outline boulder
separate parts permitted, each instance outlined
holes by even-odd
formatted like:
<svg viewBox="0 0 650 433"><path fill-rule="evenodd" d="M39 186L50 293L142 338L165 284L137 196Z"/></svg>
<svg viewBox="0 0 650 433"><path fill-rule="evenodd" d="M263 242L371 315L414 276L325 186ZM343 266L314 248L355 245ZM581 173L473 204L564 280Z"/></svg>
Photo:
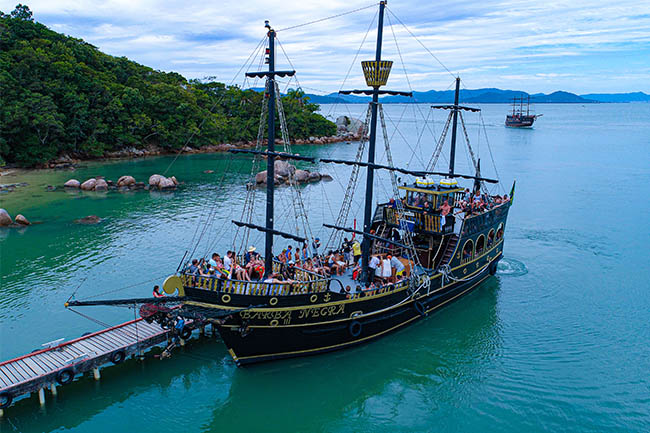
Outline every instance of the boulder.
<svg viewBox="0 0 650 433"><path fill-rule="evenodd" d="M78 189L80 186L81 185L79 181L75 179L71 179L67 181L66 181L64 185L64 187L70 188L74 188Z"/></svg>
<svg viewBox="0 0 650 433"><path fill-rule="evenodd" d="M294 176L295 181L300 182L300 183L305 182L309 179L310 173L307 171L299 169L295 171Z"/></svg>
<svg viewBox="0 0 650 433"><path fill-rule="evenodd" d="M106 191L108 188L108 183L103 179L97 179L95 185L95 191Z"/></svg>
<svg viewBox="0 0 650 433"><path fill-rule="evenodd" d="M7 226L12 225L13 221L8 213L5 209L0 209L0 226Z"/></svg>
<svg viewBox="0 0 650 433"><path fill-rule="evenodd" d="M214 170L204 170L203 173L207 174L211 174L214 173Z"/></svg>
<svg viewBox="0 0 650 433"><path fill-rule="evenodd" d="M137 182L134 184L134 188L137 189L144 189L146 186L144 182Z"/></svg>
<svg viewBox="0 0 650 433"><path fill-rule="evenodd" d="M165 177L158 174L153 174L149 179L149 185L152 186L158 186L161 180Z"/></svg>
<svg viewBox="0 0 650 433"><path fill-rule="evenodd" d="M319 173L315 172L311 172L308 179L309 182L316 182L320 180L321 179L321 175Z"/></svg>
<svg viewBox="0 0 650 433"><path fill-rule="evenodd" d="M96 215L91 215L86 217L74 220L74 223L79 224L83 224L87 225L92 224L96 224L100 222L102 220Z"/></svg>
<svg viewBox="0 0 650 433"><path fill-rule="evenodd" d="M283 177L287 177L295 172L296 170L295 166L292 165L286 161L280 160L276 160L274 163L274 170L276 175Z"/></svg>
<svg viewBox="0 0 650 433"><path fill-rule="evenodd" d="M15 222L18 224L25 226L32 224L21 214L18 214L15 218Z"/></svg>
<svg viewBox="0 0 650 433"><path fill-rule="evenodd" d="M80 188L83 190L89 191L94 190L97 182L97 179L92 178L87 180L80 185Z"/></svg>
<svg viewBox="0 0 650 433"><path fill-rule="evenodd" d="M178 184L178 182L176 178L174 177L176 176L171 176L169 179L173 182L176 187Z"/></svg>
<svg viewBox="0 0 650 433"><path fill-rule="evenodd" d="M267 172L265 169L264 171L257 173L255 177L255 180L257 184L261 184L266 183L267 177Z"/></svg>
<svg viewBox="0 0 650 433"><path fill-rule="evenodd" d="M123 176L122 176L118 179L117 184L118 187L134 185L136 182L135 178L131 176L127 175Z"/></svg>
<svg viewBox="0 0 650 433"><path fill-rule="evenodd" d="M358 119L352 117L346 116L340 116L336 119L337 129L337 133L344 135L347 133L360 134L362 132L364 125L362 121Z"/></svg>
<svg viewBox="0 0 650 433"><path fill-rule="evenodd" d="M320 176L322 181L332 181L333 179L330 175L326 174L321 174Z"/></svg>
<svg viewBox="0 0 650 433"><path fill-rule="evenodd" d="M172 179L163 177L159 182L157 186L160 190L173 189L176 187Z"/></svg>

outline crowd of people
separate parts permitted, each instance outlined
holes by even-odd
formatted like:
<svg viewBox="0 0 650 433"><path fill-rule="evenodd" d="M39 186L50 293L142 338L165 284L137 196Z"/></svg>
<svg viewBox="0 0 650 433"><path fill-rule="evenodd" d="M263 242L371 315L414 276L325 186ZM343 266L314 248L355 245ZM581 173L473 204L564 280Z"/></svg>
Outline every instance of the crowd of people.
<svg viewBox="0 0 650 433"><path fill-rule="evenodd" d="M465 191L463 199L458 202L457 204L460 210L456 213L465 213L466 216L476 215L494 208L510 201L510 199L507 194L502 196L498 195L492 196L482 193L478 189L472 193L468 188Z"/></svg>
<svg viewBox="0 0 650 433"><path fill-rule="evenodd" d="M185 272L191 275L243 281L261 281L269 283L286 284L298 282L296 274L298 270L304 270L323 277L341 276L349 272L353 280L357 281L361 273L361 245L358 240L345 238L339 249L329 251L325 254L320 253L321 244L319 238L315 238L310 245L306 243L295 247L289 245L280 252L275 258L280 265L278 271L266 274L264 261L254 246L250 246L242 257L238 257L234 251L227 251L223 257L217 253L213 253L210 258L193 259ZM405 277L405 266L398 258L389 254L379 254L371 256L369 267L374 276L373 281L368 284L365 289L374 289L377 284L394 283ZM346 289L349 293L349 284Z"/></svg>

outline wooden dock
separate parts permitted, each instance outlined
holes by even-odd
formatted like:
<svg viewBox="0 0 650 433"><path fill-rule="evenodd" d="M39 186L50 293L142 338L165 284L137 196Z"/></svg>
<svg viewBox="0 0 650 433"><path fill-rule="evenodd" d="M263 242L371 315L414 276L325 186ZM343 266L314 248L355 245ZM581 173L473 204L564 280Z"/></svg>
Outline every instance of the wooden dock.
<svg viewBox="0 0 650 433"><path fill-rule="evenodd" d="M140 318L86 335L79 338L44 348L23 356L0 363L0 414L4 408L10 406L15 399L27 393L38 392L41 405L45 404L45 389L49 388L56 395L56 385L64 385L73 381L76 376L92 370L96 380L100 378L99 367L109 363L118 364L131 355L141 354L146 349L162 343L171 338L171 331L163 329L156 323L149 323Z"/></svg>

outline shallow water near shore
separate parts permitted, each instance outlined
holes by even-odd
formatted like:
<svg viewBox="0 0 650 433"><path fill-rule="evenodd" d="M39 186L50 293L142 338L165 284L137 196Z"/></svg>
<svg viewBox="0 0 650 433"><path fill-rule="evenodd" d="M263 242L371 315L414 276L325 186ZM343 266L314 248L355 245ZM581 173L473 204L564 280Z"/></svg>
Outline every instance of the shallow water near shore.
<svg viewBox="0 0 650 433"><path fill-rule="evenodd" d="M103 369L101 382L86 376L63 388L40 409L36 396L19 401L0 418L0 432L112 432L120 425L131 431L186 432L252 431L375 432L413 431L650 432L650 280L650 202L645 198L650 190L650 104L597 104L589 105L537 105L544 115L531 130L507 129L503 126L507 105L482 106L492 156L476 126L478 119L467 116L469 135L480 158L484 177L494 177L493 156L504 188L493 191L507 194L514 179L518 182L505 236L504 258L496 275L477 290L419 323L367 345L345 351L237 369L221 342L207 338L195 341L168 360L130 360L119 366ZM203 154L179 156L167 173L184 182L176 192L133 191L100 193L63 191L61 185L69 178L85 179L99 174L111 180L128 173L141 181L168 168L174 156L83 164L77 171L38 171L0 178L1 183L29 182L28 186L0 196L0 207L42 223L21 229L0 229L0 361L18 356L60 337L71 339L101 326L62 307L74 292L77 299L149 297L153 285L175 271L186 249L197 255L229 248L236 230L229 220L239 219L251 164L243 155ZM434 150L430 133L413 120L429 106L386 105L388 128L399 123L400 133L391 137L394 163L421 170ZM320 164L316 168L299 162L298 166L331 174L335 180L301 187L314 234L326 240L329 234L321 223L335 221L351 168ZM307 156L354 159L356 143L293 147ZM88 307L76 310L110 325L134 318L130 308ZM278 189L275 215L280 230L296 231L289 190ZM361 116L366 106L322 106L324 114ZM375 183L376 198L383 201L391 194L390 181L384 176ZM94 214L103 218L98 225L76 225L72 220ZM468 161L461 136L457 168L468 173ZM362 220L362 207L358 193L350 216ZM263 191L259 191L256 221L263 221ZM436 112L434 131L439 133L446 119ZM378 163L386 162L383 143L378 143ZM252 233L249 243L262 247L262 237ZM446 148L437 168L446 167ZM46 185L59 185L58 191L46 192Z"/></svg>

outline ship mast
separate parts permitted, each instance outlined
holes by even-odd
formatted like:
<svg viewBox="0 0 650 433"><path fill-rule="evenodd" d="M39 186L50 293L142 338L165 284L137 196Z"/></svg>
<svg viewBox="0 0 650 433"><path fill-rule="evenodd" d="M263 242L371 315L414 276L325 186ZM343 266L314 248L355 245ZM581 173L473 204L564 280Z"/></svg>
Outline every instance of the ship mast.
<svg viewBox="0 0 650 433"><path fill-rule="evenodd" d="M274 167L275 157L268 154L267 161L267 182L266 205L266 221L265 226L267 230L265 234L265 271L266 275L270 275L273 271L273 239L274 211ZM272 29L267 21L265 26L269 29L268 34L269 43L268 52L268 69L269 73L266 84L268 95L268 125L267 150L269 153L275 151L275 96L275 53L274 49L275 41L275 31Z"/></svg>
<svg viewBox="0 0 650 433"><path fill-rule="evenodd" d="M458 116L459 108L459 98L460 78L456 76L455 89L454 103L453 112L453 121L452 128L451 147L450 151L449 172L449 177L452 178L454 173L456 145L457 131Z"/></svg>
<svg viewBox="0 0 650 433"><path fill-rule="evenodd" d="M372 217L374 170L373 166L375 159L376 138L378 105L379 89L381 85L380 81L368 82L368 77L366 73L366 80L372 87L371 117L369 143L368 156L367 162L369 164L367 168L363 231L369 234L372 221ZM379 11L376 50L375 63L375 74L379 75L381 64L381 55L383 31L383 24L386 1L381 1L379 5ZM371 239L365 235L362 244L362 279L365 281L372 281L373 276L369 274L369 260Z"/></svg>
<svg viewBox="0 0 650 433"><path fill-rule="evenodd" d="M273 255L273 236L278 235L298 239L302 239L274 230L274 163L277 156L275 152L275 108L276 104L275 81L275 76L285 77L294 75L296 71L275 71L275 32L267 20L264 25L267 30L268 42L268 47L266 51L268 67L268 72L247 72L245 76L253 78L266 78L266 91L268 98L268 116L267 149L265 153L267 157L266 203L266 208L265 229L248 223L243 225L265 232L265 272L266 276L272 273Z"/></svg>

